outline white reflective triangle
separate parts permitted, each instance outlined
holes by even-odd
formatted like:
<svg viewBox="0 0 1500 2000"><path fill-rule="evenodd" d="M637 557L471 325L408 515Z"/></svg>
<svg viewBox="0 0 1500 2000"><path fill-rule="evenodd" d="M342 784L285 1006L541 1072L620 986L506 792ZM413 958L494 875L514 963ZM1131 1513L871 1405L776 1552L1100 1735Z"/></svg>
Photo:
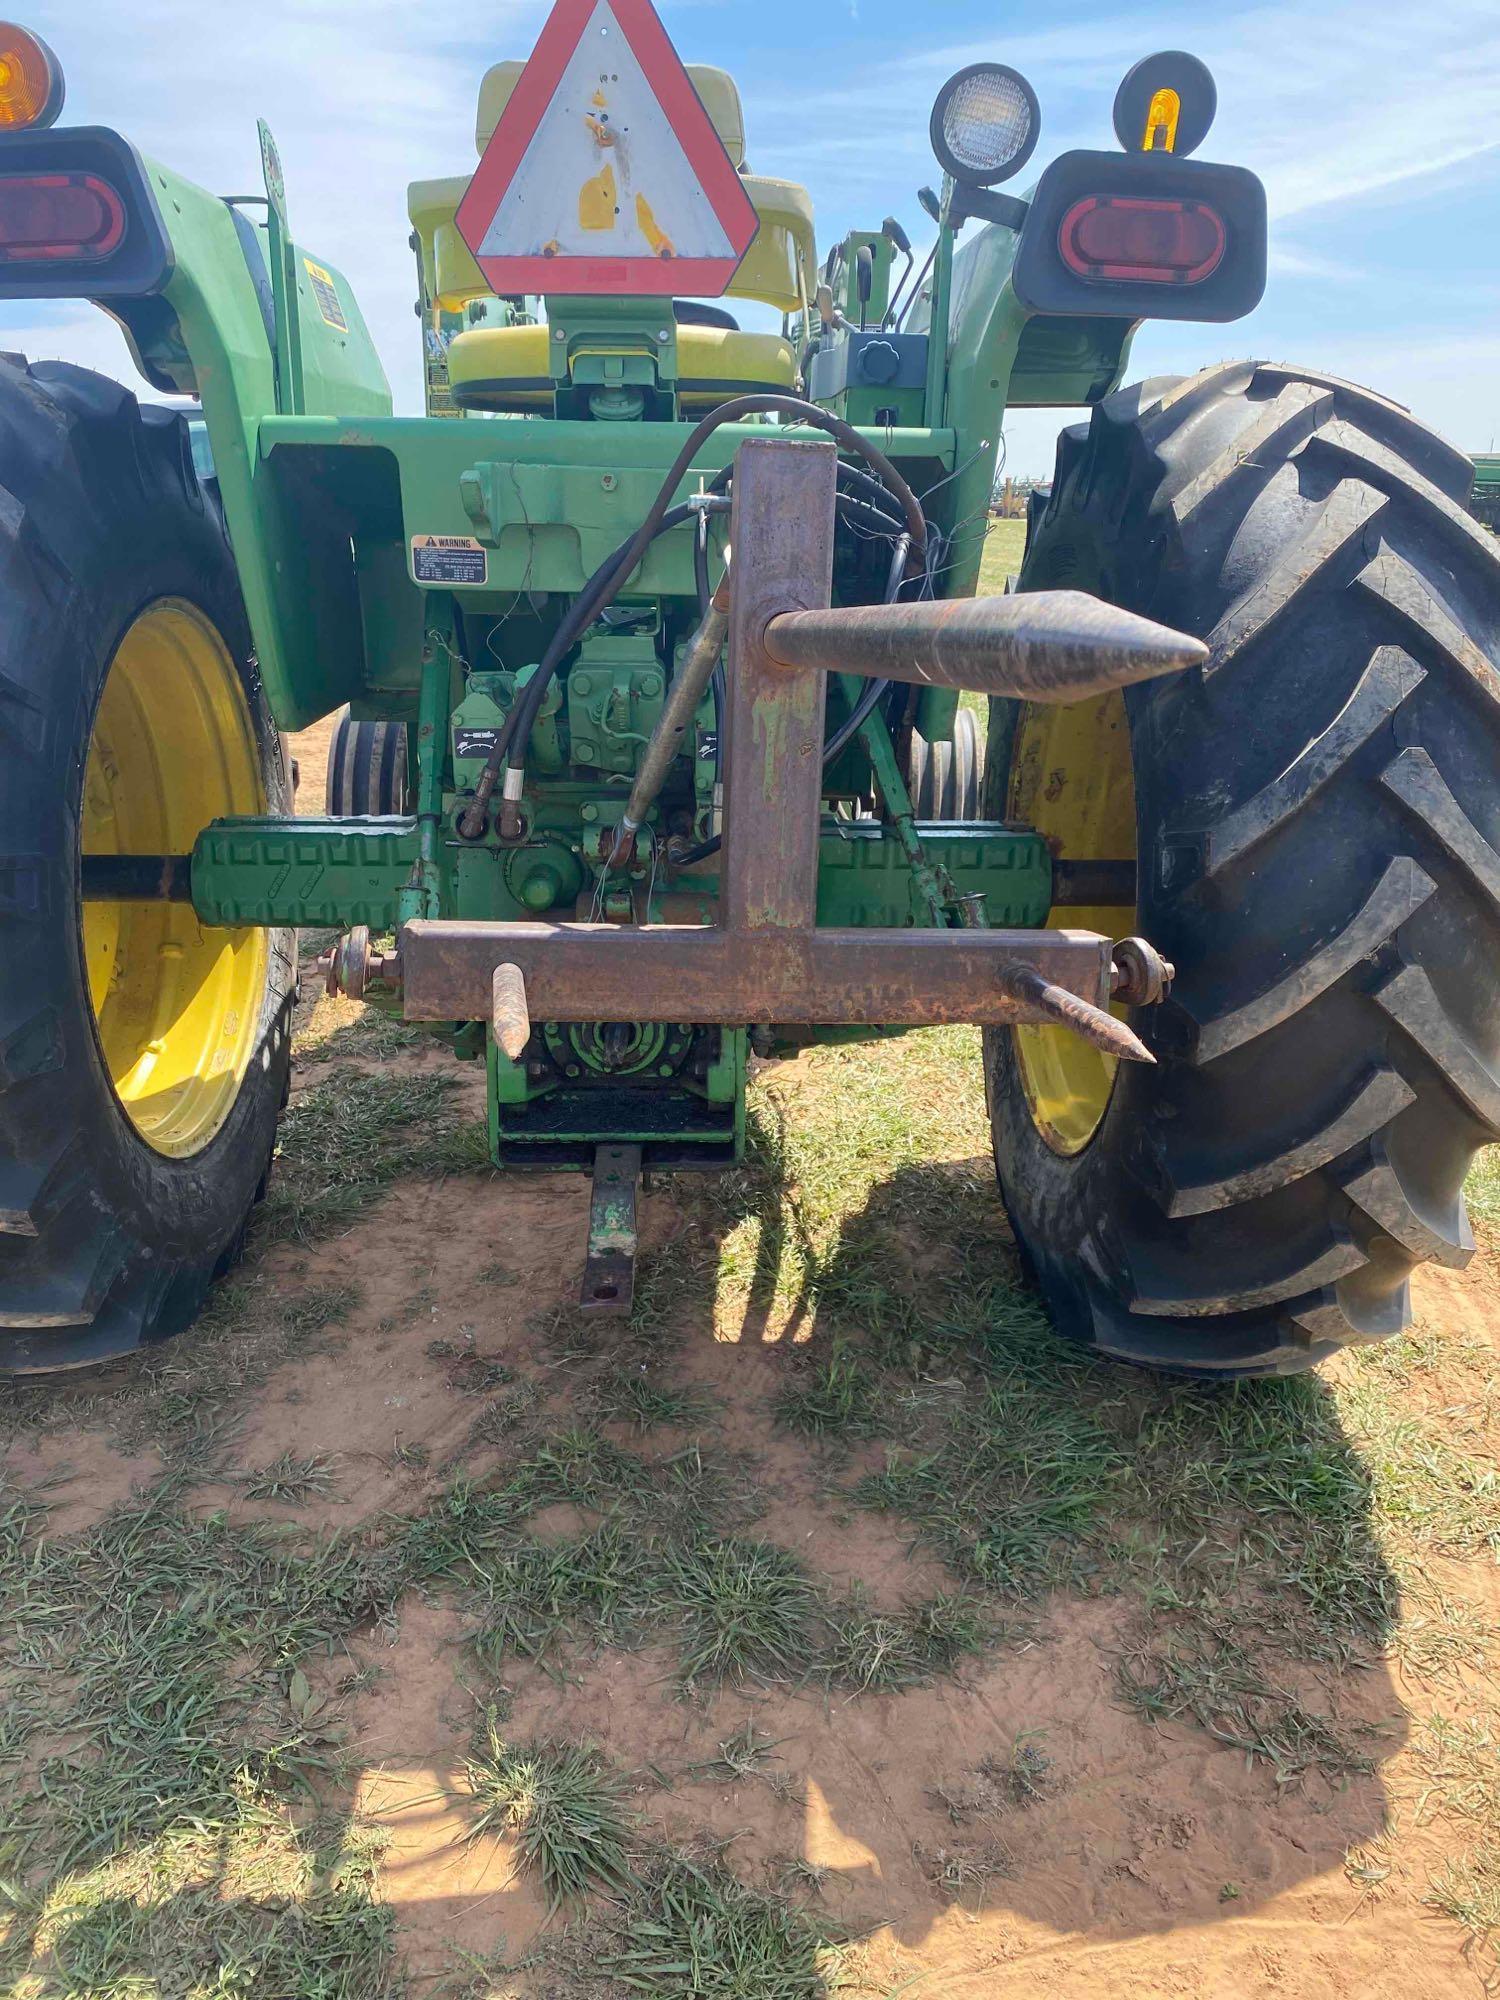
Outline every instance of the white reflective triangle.
<svg viewBox="0 0 1500 2000"><path fill-rule="evenodd" d="M733 258L735 253L703 187L607 0L600 0L484 236L481 257L652 257L667 251L676 258Z"/></svg>

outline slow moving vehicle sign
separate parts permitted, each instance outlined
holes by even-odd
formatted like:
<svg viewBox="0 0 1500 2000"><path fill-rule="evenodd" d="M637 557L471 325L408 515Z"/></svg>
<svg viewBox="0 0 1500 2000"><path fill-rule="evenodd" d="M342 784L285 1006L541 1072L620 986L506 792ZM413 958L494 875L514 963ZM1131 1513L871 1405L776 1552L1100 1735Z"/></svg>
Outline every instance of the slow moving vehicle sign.
<svg viewBox="0 0 1500 2000"><path fill-rule="evenodd" d="M757 230L754 206L649 0L560 0L509 100L456 214L458 229L495 293L718 295L726 288Z"/></svg>

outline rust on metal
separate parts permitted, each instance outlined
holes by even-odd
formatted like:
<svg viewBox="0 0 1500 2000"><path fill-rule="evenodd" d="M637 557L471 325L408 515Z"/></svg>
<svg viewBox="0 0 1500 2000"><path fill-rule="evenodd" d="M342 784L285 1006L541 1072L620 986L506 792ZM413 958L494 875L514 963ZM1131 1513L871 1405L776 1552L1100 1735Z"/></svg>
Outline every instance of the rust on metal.
<svg viewBox="0 0 1500 2000"><path fill-rule="evenodd" d="M632 1307L636 1256L638 1247L637 1194L643 1154L640 1145L607 1144L595 1148L587 1249L580 1295L580 1308L591 1313L627 1313Z"/></svg>
<svg viewBox="0 0 1500 2000"><path fill-rule="evenodd" d="M1004 969L1001 976L1001 987L1012 999L1035 1010L1030 1018L1052 1022L1076 1032L1103 1052L1118 1059L1154 1063L1155 1058L1127 1025L1115 1018L1104 1007L1070 992L1032 964L1016 963Z"/></svg>
<svg viewBox="0 0 1500 2000"><path fill-rule="evenodd" d="M1094 908L1105 905L1133 908L1138 900L1138 870L1134 859L1090 859L1075 860L1054 856L1052 863L1052 908L1079 906Z"/></svg>
<svg viewBox="0 0 1500 2000"><path fill-rule="evenodd" d="M1120 1003L1133 1006L1156 1005L1168 997L1176 968L1144 938L1133 936L1116 942L1113 948L1111 981L1112 995Z"/></svg>
<svg viewBox="0 0 1500 2000"><path fill-rule="evenodd" d="M784 667L832 671L1042 702L1072 702L1206 662L1209 650L1202 642L1078 591L1050 591L977 599L931 600L786 613L773 618L764 634L765 652Z"/></svg>
<svg viewBox="0 0 1500 2000"><path fill-rule="evenodd" d="M677 667L665 701L640 762L624 814L616 830L606 866L618 870L634 859L638 832L680 750L684 738L720 658L726 637L731 599L729 572L727 566L701 621Z"/></svg>
<svg viewBox="0 0 1500 2000"><path fill-rule="evenodd" d="M524 974L515 963L507 961L496 965L492 976L490 1018L495 1040L513 1063L521 1059L531 1035L531 1022Z"/></svg>
<svg viewBox="0 0 1500 2000"><path fill-rule="evenodd" d="M325 990L330 995L342 995L355 999L363 999L371 985L376 983L395 988L401 986L402 968L399 952L377 953L372 948L368 926L358 925L343 935L329 951L319 957L318 966L325 974Z"/></svg>
<svg viewBox="0 0 1500 2000"><path fill-rule="evenodd" d="M1107 1011L1114 974L1111 940L1086 930L989 930L980 898L968 899L960 928L822 929L816 923L825 667L1049 699L1070 699L1189 664L1204 654L1200 644L1072 594L991 600L982 605L905 605L829 613L837 456L831 446L764 438L742 443L736 458L725 759L726 823L718 923L706 922L700 898L671 898L672 923L645 924L641 901L627 897L623 914L636 922L507 923L423 917L402 928L404 1011L413 1020L489 1019L514 1042L522 1021L818 1025L1061 1022L1117 1057L1152 1061L1143 1044ZM609 1214L619 1212L620 1183L595 1177L595 1232L602 1246ZM523 1008L500 1018L498 968Z"/></svg>
<svg viewBox="0 0 1500 2000"><path fill-rule="evenodd" d="M405 1013L409 1019L486 1018L496 963L513 962L523 973L531 1012L536 1019L566 1021L633 1019L671 1023L938 1024L1006 1025L1051 1018L1051 1014L1004 991L1001 974L1017 960L1040 971L1044 983L1101 1009L1109 998L1110 940L1085 931L994 929L834 929L733 931L720 926L508 923L445 919L413 921L403 931Z"/></svg>
<svg viewBox="0 0 1500 2000"><path fill-rule="evenodd" d="M84 854L80 859L81 894L84 901L191 901L191 855L131 854Z"/></svg>
<svg viewBox="0 0 1500 2000"><path fill-rule="evenodd" d="M729 629L730 668L723 768L727 866L722 884L723 924L731 930L756 930L773 925L811 931L816 915L816 880L821 808L825 682L821 672L789 674L771 660L763 644L768 623L778 615L829 604L834 543L837 452L833 443L791 443L767 440L743 443L736 456L730 537L735 561Z"/></svg>

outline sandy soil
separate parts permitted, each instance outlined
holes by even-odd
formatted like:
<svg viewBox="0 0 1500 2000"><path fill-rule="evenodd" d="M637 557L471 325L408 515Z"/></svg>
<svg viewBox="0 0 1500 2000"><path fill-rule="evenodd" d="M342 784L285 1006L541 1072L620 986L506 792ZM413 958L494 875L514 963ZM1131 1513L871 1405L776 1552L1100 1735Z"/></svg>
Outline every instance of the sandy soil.
<svg viewBox="0 0 1500 2000"><path fill-rule="evenodd" d="M737 1871L767 1882L793 1857L827 1870L822 1907L869 1936L874 1988L945 2000L1063 1996L1415 2000L1478 1994L1483 1974L1454 1929L1421 1909L1425 1836L1408 1830L1378 1882L1351 1881L1345 1856L1377 1846L1404 1779L1399 1757L1412 1715L1476 1700L1484 1681L1461 1676L1442 1690L1402 1687L1394 1662L1348 1677L1339 1699L1385 1734L1391 1755L1366 1779L1278 1788L1270 1773L1196 1729L1154 1726L1118 1705L1112 1676L1120 1610L1108 1598L1056 1602L1029 1636L955 1678L897 1697L725 1693L703 1706L678 1699L664 1654L611 1652L511 1675L514 1732L597 1742L625 1766L669 1779L635 1802L675 1837L725 1836ZM294 1510L299 1521L335 1525L421 1505L463 1443L476 1410L432 1342L474 1339L480 1349L544 1384L558 1364L536 1331L537 1306L576 1287L584 1238L585 1184L568 1177L453 1189L405 1182L345 1234L311 1251L273 1251L260 1268L329 1284L358 1278L363 1296L340 1353L289 1361L248 1401L236 1458L254 1468L283 1450L334 1455L332 1492ZM445 1792L461 1769L472 1724L460 1613L440 1602L407 1601L398 1628L355 1641L355 1661L381 1670L353 1714L362 1767L355 1800L394 1832L382 1888L398 1912L404 1954L418 1979L449 1969L457 1951L521 1950L542 1928L545 1910L502 1843L466 1845ZM777 1358L762 1340L726 1338L707 1310L679 1365L723 1404L722 1436L753 1455L773 1504L757 1528L836 1581L859 1580L887 1606L928 1595L946 1581L941 1563L911 1551L891 1522L830 1511L817 1452L771 1429L767 1406ZM27 1482L51 1479L59 1529L79 1525L154 1471L84 1431L36 1436L16 1446L11 1471ZM1425 1272L1418 1291L1423 1324L1455 1337L1494 1343L1500 1282L1489 1251L1464 1273ZM972 1805L980 1762L1032 1731L1044 1742L1058 1783L1039 1805L1006 1816ZM747 1718L776 1740L778 1784L725 1782L696 1771ZM982 1858L998 1870L979 1896L952 1902L936 1881L953 1856ZM321 811L323 730L297 741L303 811ZM519 1281L498 1289L477 1279L475 1243L497 1245ZM684 1224L666 1195L646 1196L645 1228L658 1241ZM424 1445L425 1470L392 1462L394 1448ZM229 1489L212 1503L253 1511ZM1428 1390L1437 1407L1446 1393L1440 1370ZM1500 1588L1482 1608L1500 1620Z"/></svg>

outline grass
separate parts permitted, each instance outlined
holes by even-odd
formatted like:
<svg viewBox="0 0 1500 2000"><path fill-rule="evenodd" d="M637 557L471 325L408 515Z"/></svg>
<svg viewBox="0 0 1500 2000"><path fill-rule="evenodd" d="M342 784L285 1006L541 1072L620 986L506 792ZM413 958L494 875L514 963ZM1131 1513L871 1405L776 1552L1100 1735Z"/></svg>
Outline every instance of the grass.
<svg viewBox="0 0 1500 2000"><path fill-rule="evenodd" d="M596 1421L629 1423L640 1433L660 1426L693 1431L711 1424L719 1407L714 1398L696 1387L676 1385L640 1366L614 1368L590 1383L586 1403Z"/></svg>
<svg viewBox="0 0 1500 2000"><path fill-rule="evenodd" d="M263 1469L245 1475L242 1482L245 1498L291 1504L330 1492L334 1474L334 1460L321 1454L300 1458L286 1451Z"/></svg>
<svg viewBox="0 0 1500 2000"><path fill-rule="evenodd" d="M895 1693L927 1683L939 1675L952 1672L965 1657L981 1653L996 1635L994 1619L974 1601L953 1593L898 1611L879 1611L856 1602L834 1626L825 1669L830 1680L859 1692Z"/></svg>
<svg viewBox="0 0 1500 2000"><path fill-rule="evenodd" d="M622 1804L620 1783L596 1752L586 1746L548 1743L515 1745L503 1738L493 1709L487 1716L483 1743L465 1772L471 1838L498 1835L513 1842L521 1862L536 1871L551 1911L581 1901L588 1889L628 1892L635 1879L629 1861L631 1829Z"/></svg>
<svg viewBox="0 0 1500 2000"><path fill-rule="evenodd" d="M841 1952L826 1930L782 1898L751 1889L722 1869L696 1865L680 1857L668 1857L658 1866L648 1892L626 1913L601 1957L602 1971L627 1992L708 2000L817 2000L831 1990Z"/></svg>
<svg viewBox="0 0 1500 2000"><path fill-rule="evenodd" d="M425 1586L441 1585L464 1593L479 1618L470 1642L479 1662L498 1681L519 1661L545 1659L564 1647L666 1645L675 1650L682 1687L707 1690L723 1684L818 1684L850 1691L898 1691L950 1671L998 1633L987 1608L957 1592L889 1611L838 1596L781 1547L733 1529L746 1508L742 1487L696 1449L647 1459L584 1430L559 1433L513 1463L502 1482L484 1486L462 1478L435 1498L424 1514L395 1530L402 1574ZM580 1533L542 1540L531 1529L535 1514L561 1500L603 1515Z"/></svg>
<svg viewBox="0 0 1500 2000"><path fill-rule="evenodd" d="M802 1774L778 1758L775 1695L745 1723L743 1701L800 1688L890 1699L1017 1645L1046 1648L1051 1607L1093 1599L1117 1700L1155 1728L1214 1743L1321 1801L1389 1789L1388 1852L1419 1833L1422 1862L1350 1877L1438 1912L1488 1955L1500 1930L1500 1717L1468 1693L1500 1639L1467 1580L1500 1553L1494 1350L1426 1326L1312 1379L1204 1392L1091 1362L1057 1340L1016 1272L988 1166L977 1037L963 1029L815 1052L755 1083L745 1167L674 1193L687 1225L642 1261L639 1312L625 1329L554 1315L535 1378L468 1347L444 1354L467 1442L435 1471L445 1489L357 1532L319 1537L294 1519L233 1524L194 1495L213 1476L284 1509L323 1513L336 1462L317 1452L235 1472L231 1445L258 1383L297 1354L337 1347L360 1298L350 1285L270 1277L259 1252L336 1233L407 1174L463 1176L480 1164L474 1129L456 1124L450 1079L399 1064L407 1034L367 1014L304 1052L312 1080L286 1119L276 1179L251 1258L194 1334L87 1388L5 1390L5 1427L102 1426L128 1448L155 1447L168 1476L97 1524L65 1537L49 1530L45 1491L0 1496L0 1764L9 1803L1 1843L0 1989L26 2000L71 1996L302 1994L359 2000L401 1991L393 1917L380 1898L381 1831L354 1813L346 1640L418 1595L448 1599L470 1632L455 1673L487 1703L538 1663L560 1677L592 1646L658 1646L670 1692L729 1702L716 1758L680 1773L755 1785L792 1808ZM840 1943L788 1899L820 1888L820 1867L788 1854L754 1883L700 1853L663 1850L630 1809L633 1782L579 1739L511 1740L496 1709L482 1714L465 1781L474 1838L503 1840L570 1922L540 1949L538 1992L814 1998L838 1985ZM849 1448L816 1456L834 1522L852 1505L881 1511L950 1567L952 1583L905 1607L844 1589L754 1530L773 1479L709 1395L673 1371L673 1343L701 1332L711 1297L719 1328L785 1359L763 1416L780 1424L772 1465L809 1439ZM934 1792L953 1824L916 1856L939 1894L993 1902L1063 1787L1044 1738L1028 1733ZM1470 1189L1476 1218L1500 1217L1500 1173L1485 1159ZM395 1450L412 1475L431 1469L428 1444L412 1437ZM1380 1712L1388 1661L1420 1713L1409 1722L1393 1691Z"/></svg>
<svg viewBox="0 0 1500 2000"><path fill-rule="evenodd" d="M505 1737L493 1708L486 1716L481 1742L466 1768L464 1806L470 1818L470 1839L497 1838L513 1846L519 1865L535 1873L551 1912L581 1909L589 1895L608 1899L582 1937L568 1935L533 1955L531 1965L563 1962L573 1976L552 1991L692 1996L692 2000L821 2000L840 1955L831 1933L782 1897L753 1889L723 1867L650 1842L625 1803L625 1782L591 1746L567 1743L513 1743ZM732 1771L746 1772L758 1764L763 1749L748 1734L721 1746L721 1757Z"/></svg>
<svg viewBox="0 0 1500 2000"><path fill-rule="evenodd" d="M1007 580L1019 572L1025 548L1026 524L1024 517L1016 519L991 520L981 564L978 595L997 595L1003 593Z"/></svg>
<svg viewBox="0 0 1500 2000"><path fill-rule="evenodd" d="M728 1679L795 1677L805 1671L811 1659L816 1588L801 1566L782 1549L763 1541L708 1537L664 1551L664 1581L679 1628L683 1678L689 1683L713 1685Z"/></svg>
<svg viewBox="0 0 1500 2000"><path fill-rule="evenodd" d="M1500 1840L1489 1838L1446 1862L1433 1879L1423 1900L1428 1906L1450 1918L1462 1928L1472 1944L1484 1950L1489 1957L1500 1957L1494 1950L1495 1935L1500 1932Z"/></svg>
<svg viewBox="0 0 1500 2000"><path fill-rule="evenodd" d="M787 1428L821 1438L856 1440L877 1437L890 1429L889 1413L880 1400L877 1382L853 1346L839 1341L823 1363L811 1363L783 1387L776 1404L777 1420Z"/></svg>
<svg viewBox="0 0 1500 2000"><path fill-rule="evenodd" d="M484 1129L476 1123L455 1124L451 1100L458 1080L445 1072L415 1072L398 1069L369 1073L339 1063L332 1066L291 1105L283 1116L273 1170L257 1226L264 1239L309 1244L361 1218L378 1196L400 1179L412 1176L433 1179L487 1169Z"/></svg>
<svg viewBox="0 0 1500 2000"><path fill-rule="evenodd" d="M339 1705L314 1689L302 1666L390 1599L378 1552L348 1538L291 1545L282 1530L184 1514L181 1483L168 1481L79 1536L47 1537L44 1516L8 1520L7 1635L0 1657L3 1678L37 1693L10 1748L25 1759L6 1814L5 1866L15 1894L0 1946L0 1967L20 1994L134 1993L148 1966L164 1991L186 1990L206 1966L237 1967L243 1990L361 1996L385 1991L391 1970L391 1918L373 1897L380 1837L340 1807L347 1754Z"/></svg>
<svg viewBox="0 0 1500 2000"><path fill-rule="evenodd" d="M1500 1225L1500 1147L1488 1147L1480 1154L1470 1172L1465 1191L1471 1217L1492 1226Z"/></svg>
<svg viewBox="0 0 1500 2000"><path fill-rule="evenodd" d="M1296 1783L1313 1770L1332 1778L1346 1778L1372 1769L1373 1755L1360 1739L1368 1732L1341 1731L1327 1713L1314 1710L1271 1677L1264 1656L1196 1631L1185 1639L1147 1648L1118 1664L1118 1686L1126 1703L1157 1723L1190 1721L1219 1742L1269 1766L1278 1784Z"/></svg>

